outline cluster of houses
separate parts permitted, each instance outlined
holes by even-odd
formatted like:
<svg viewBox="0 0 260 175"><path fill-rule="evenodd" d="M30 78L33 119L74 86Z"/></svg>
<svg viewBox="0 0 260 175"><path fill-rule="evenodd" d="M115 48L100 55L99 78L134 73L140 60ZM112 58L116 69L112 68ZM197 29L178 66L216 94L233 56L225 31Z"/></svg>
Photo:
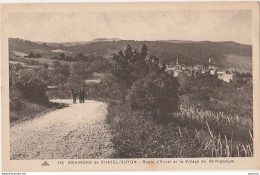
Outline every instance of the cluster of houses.
<svg viewBox="0 0 260 175"><path fill-rule="evenodd" d="M208 74L217 76L217 78L229 83L231 82L235 82L237 81L237 77L235 73L234 74L235 70L234 69L230 69L222 70L219 68L214 64L213 63L213 59L211 58L209 58L209 63L211 64L207 67L206 67L202 65L187 66L183 64L179 64L178 56L177 55L177 60L175 65L174 66L166 65L166 71L170 74L171 74L175 77L177 77L181 75L181 74L185 74L189 76L195 77L199 74Z"/></svg>

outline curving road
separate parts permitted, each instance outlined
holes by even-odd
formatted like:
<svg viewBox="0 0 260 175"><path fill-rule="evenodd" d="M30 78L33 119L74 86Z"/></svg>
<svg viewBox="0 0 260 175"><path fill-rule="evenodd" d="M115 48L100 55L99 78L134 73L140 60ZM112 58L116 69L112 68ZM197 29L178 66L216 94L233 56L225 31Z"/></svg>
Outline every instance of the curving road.
<svg viewBox="0 0 260 175"><path fill-rule="evenodd" d="M107 105L102 102L88 100L81 104L71 104L72 100L53 100L57 102L67 103L71 106L57 110L31 120L15 125L10 128L10 137L11 159L67 159L102 158L110 158L113 153L113 146L111 142L112 137L108 126L105 122L105 118L107 113Z"/></svg>

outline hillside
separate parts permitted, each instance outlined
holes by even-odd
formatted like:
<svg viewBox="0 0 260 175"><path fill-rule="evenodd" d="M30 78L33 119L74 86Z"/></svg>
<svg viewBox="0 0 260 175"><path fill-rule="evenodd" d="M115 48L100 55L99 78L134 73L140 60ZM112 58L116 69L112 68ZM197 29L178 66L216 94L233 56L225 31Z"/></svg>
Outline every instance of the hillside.
<svg viewBox="0 0 260 175"><path fill-rule="evenodd" d="M252 45L245 45L229 41L225 42L221 42L199 41L201 42L172 40L158 41L139 41L129 40L109 39L103 38L94 40L87 42L49 43L33 42L19 39L9 38L10 56L15 55L13 51L29 54L30 52L39 53L43 56L46 57L58 56L62 51L67 55L75 55L81 52L86 55L90 56L94 55L107 57L117 52L126 48L127 44L131 45L133 49L140 49L144 43L147 45L149 55L154 55L159 58L161 63L171 64L175 64L177 53L179 56L179 61L181 64L192 65L197 64L208 65L208 57L213 58L217 65L222 68L234 68L240 71L252 71Z"/></svg>

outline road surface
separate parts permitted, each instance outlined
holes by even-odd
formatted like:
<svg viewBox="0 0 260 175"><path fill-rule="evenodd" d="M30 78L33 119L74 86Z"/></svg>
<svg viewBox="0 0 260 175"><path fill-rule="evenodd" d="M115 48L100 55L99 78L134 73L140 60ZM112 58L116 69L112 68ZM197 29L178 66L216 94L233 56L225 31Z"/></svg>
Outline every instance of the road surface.
<svg viewBox="0 0 260 175"><path fill-rule="evenodd" d="M111 142L112 136L108 124L105 123L105 118L107 114L107 105L102 102L88 100L81 104L71 104L72 100L54 100L57 102L67 103L71 106L57 110L13 126L10 129L10 137L11 159L73 159L96 158L110 158L113 153L113 147Z"/></svg>

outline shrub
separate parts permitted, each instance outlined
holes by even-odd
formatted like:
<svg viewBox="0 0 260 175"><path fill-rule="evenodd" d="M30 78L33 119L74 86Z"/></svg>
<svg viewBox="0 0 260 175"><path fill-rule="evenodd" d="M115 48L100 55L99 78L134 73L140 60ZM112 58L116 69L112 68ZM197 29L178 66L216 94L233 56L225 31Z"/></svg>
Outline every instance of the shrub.
<svg viewBox="0 0 260 175"><path fill-rule="evenodd" d="M147 112L152 114L157 121L168 121L169 117L170 117L171 113L178 111L179 104L178 89L179 85L177 80L165 74L159 75L148 75L143 79L136 81L131 89L128 93L126 100L127 104L130 105L132 109L139 110L143 110Z"/></svg>
<svg viewBox="0 0 260 175"><path fill-rule="evenodd" d="M81 62L76 62L72 64L72 73L73 77L75 75L79 76L83 78L87 78L86 77L88 74L87 70L87 66L84 62L80 61Z"/></svg>
<svg viewBox="0 0 260 175"><path fill-rule="evenodd" d="M41 54L38 53L33 57L37 58L41 58L42 57Z"/></svg>
<svg viewBox="0 0 260 175"><path fill-rule="evenodd" d="M82 53L80 53L75 56L75 60L80 61L84 61L84 62L88 61L87 57Z"/></svg>
<svg viewBox="0 0 260 175"><path fill-rule="evenodd" d="M25 99L26 99L32 102L38 103L45 104L49 102L47 97L46 94L46 86L42 80L38 77L37 77L33 74L26 72L21 74L20 74L17 81L15 85L22 93Z"/></svg>
<svg viewBox="0 0 260 175"><path fill-rule="evenodd" d="M53 73L54 76L58 74L60 74L66 78L69 77L70 73L70 66L67 64L62 64L58 62L53 63L54 66Z"/></svg>
<svg viewBox="0 0 260 175"><path fill-rule="evenodd" d="M48 111L51 107L52 106L48 99L46 95L46 86L43 80L41 78L42 76L38 71L38 75L34 70L29 71L23 69L25 68L21 68L17 70L18 67L14 66L10 66L10 74L9 78L10 88L9 94L10 104L10 120L11 122L22 119L30 117L34 117L38 114L45 111Z"/></svg>
<svg viewBox="0 0 260 175"><path fill-rule="evenodd" d="M50 78L53 85L62 85L68 82L67 81L67 80L70 75L70 66L67 64L62 64L57 61L54 61L53 64L53 70L51 72L51 78Z"/></svg>
<svg viewBox="0 0 260 175"><path fill-rule="evenodd" d="M124 99L126 92L126 87L122 86L114 76L110 75L107 75L102 78L100 83L87 84L86 86L86 90L87 98L96 99L103 99L114 100L118 100L122 101Z"/></svg>
<svg viewBox="0 0 260 175"><path fill-rule="evenodd" d="M48 69L49 67L47 63L44 63L43 66L45 69Z"/></svg>

